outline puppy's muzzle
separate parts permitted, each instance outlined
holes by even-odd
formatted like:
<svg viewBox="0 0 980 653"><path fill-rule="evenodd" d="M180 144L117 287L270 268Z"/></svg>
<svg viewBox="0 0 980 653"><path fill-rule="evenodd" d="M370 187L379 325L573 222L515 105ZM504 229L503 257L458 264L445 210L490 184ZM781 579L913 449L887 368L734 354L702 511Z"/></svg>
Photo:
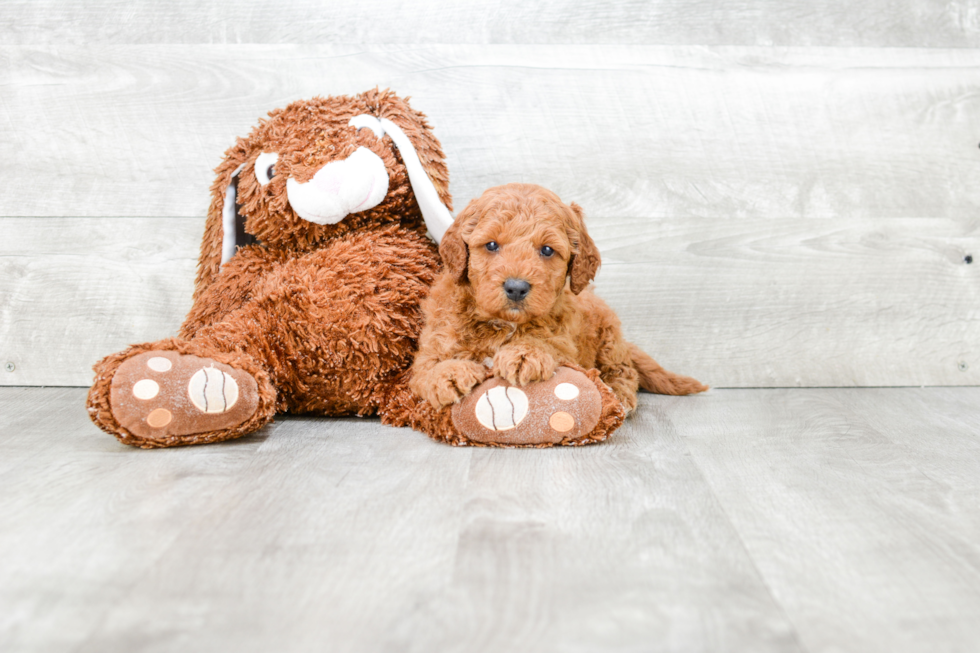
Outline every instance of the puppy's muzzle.
<svg viewBox="0 0 980 653"><path fill-rule="evenodd" d="M513 278L508 278L503 285L504 292L508 299L514 302L520 302L524 300L530 291L532 285L525 280Z"/></svg>

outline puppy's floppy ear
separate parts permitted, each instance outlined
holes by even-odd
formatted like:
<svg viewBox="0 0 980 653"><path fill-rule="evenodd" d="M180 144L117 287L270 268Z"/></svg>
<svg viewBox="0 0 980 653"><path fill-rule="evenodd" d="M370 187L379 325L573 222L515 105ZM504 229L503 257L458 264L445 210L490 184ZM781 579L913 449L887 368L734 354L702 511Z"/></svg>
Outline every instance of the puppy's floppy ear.
<svg viewBox="0 0 980 653"><path fill-rule="evenodd" d="M575 217L573 221L574 226L569 235L573 243L574 253L569 264L568 272L570 279L570 288L574 294L578 294L588 286L598 272L601 262L599 250L587 232L584 222L584 213L580 206L572 202L570 207Z"/></svg>
<svg viewBox="0 0 980 653"><path fill-rule="evenodd" d="M467 281L468 255L468 247L463 238L465 230L468 234L480 217L474 200L459 214L445 232L439 245L439 252L446 269L458 284Z"/></svg>

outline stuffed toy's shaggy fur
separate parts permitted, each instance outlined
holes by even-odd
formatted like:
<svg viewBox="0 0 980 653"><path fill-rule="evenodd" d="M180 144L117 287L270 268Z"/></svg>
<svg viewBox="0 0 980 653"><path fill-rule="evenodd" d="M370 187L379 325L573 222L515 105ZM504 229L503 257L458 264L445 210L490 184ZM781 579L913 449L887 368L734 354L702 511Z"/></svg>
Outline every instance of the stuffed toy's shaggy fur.
<svg viewBox="0 0 980 653"><path fill-rule="evenodd" d="M575 204L565 205L554 193L535 185L511 184L488 190L465 208L444 236L439 248L445 267L424 304L426 323L412 370L411 388L444 420L435 435L460 445L467 442L513 446L543 446L595 442L605 439L636 406L638 387L661 394L686 395L708 389L697 380L664 370L653 359L623 338L617 316L591 289L590 284L600 265L599 251L585 229L582 210ZM561 383L547 383L559 373ZM428 423L415 425L427 431Z"/></svg>
<svg viewBox="0 0 980 653"><path fill-rule="evenodd" d="M251 432L268 422L277 411L329 415L381 415L384 422L401 425L436 416L416 411L418 402L407 387L407 376L423 321L420 306L439 268L438 252L425 231L440 231L423 220L408 164L414 156L428 178L429 200L451 207L445 157L424 116L391 92L377 90L350 97L313 98L276 111L227 151L217 170L201 250L193 305L177 337L135 345L99 361L87 402L92 421L127 444L146 448L221 441ZM396 148L395 133L404 139Z"/></svg>

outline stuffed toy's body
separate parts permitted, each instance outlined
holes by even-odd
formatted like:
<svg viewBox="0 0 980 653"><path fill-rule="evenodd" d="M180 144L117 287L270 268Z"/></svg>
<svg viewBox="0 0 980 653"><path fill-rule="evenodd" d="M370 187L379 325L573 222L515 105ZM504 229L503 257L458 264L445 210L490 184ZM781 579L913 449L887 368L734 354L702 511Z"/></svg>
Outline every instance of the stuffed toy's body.
<svg viewBox="0 0 980 653"><path fill-rule="evenodd" d="M386 423L406 425L419 404L406 385L422 322L420 306L439 268L438 251L426 231L438 239L452 221L445 158L423 115L389 91L373 91L350 97L313 98L272 112L248 136L229 149L218 169L201 249L193 306L177 337L132 346L97 363L87 405L93 422L125 443L146 448L222 441L260 429L277 412L353 415L380 414Z"/></svg>

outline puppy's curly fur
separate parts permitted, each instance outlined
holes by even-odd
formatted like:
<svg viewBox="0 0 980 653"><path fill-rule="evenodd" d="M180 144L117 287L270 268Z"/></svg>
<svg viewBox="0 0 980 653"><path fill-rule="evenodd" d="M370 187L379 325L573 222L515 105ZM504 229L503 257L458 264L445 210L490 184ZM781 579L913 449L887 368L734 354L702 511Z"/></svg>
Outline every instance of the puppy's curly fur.
<svg viewBox="0 0 980 653"><path fill-rule="evenodd" d="M589 287L600 265L600 253L585 229L582 209L574 203L566 205L553 192L536 185L510 184L490 189L468 205L445 234L439 250L445 267L423 304L426 322L412 371L411 390L438 410L455 403L488 377L484 361L492 360L492 373L518 386L550 378L558 366L569 365L598 369L602 381L610 387L628 413L636 407L638 387L660 394L685 395L708 389L695 379L669 372L622 336L618 317ZM503 286L509 279L511 293Z"/></svg>

